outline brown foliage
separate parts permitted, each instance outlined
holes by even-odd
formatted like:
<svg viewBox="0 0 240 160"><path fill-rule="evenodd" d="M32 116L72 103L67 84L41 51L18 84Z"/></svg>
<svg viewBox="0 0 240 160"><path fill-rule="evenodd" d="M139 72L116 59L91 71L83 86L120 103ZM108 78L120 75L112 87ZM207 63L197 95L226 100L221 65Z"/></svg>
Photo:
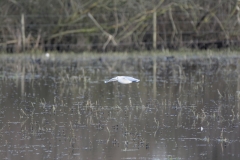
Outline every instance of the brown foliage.
<svg viewBox="0 0 240 160"><path fill-rule="evenodd" d="M47 50L74 51L93 50L97 51L116 50L131 50L152 49L153 25L153 13L157 12L157 48L171 48L175 49L183 47L200 48L237 46L239 38L240 11L238 1L234 0L225 1L192 0L187 1L183 0L178 1L174 0L152 0L148 1L142 0L65 0L2 0L0 3L1 22L0 29L0 48L2 51L19 52L26 50ZM24 17L24 23L20 20Z"/></svg>

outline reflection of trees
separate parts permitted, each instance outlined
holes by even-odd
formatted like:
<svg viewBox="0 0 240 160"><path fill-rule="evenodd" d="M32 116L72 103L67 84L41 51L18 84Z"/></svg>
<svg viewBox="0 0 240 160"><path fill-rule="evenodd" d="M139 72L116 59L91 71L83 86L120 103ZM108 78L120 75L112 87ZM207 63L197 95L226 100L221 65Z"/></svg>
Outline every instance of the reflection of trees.
<svg viewBox="0 0 240 160"><path fill-rule="evenodd" d="M1 109L1 116L4 120L0 129L2 138L9 140L8 136L28 144L35 143L45 144L52 151L54 147L69 153L70 156L76 153L87 153L81 150L91 150L100 145L111 147L116 147L115 149L120 151L154 150L157 154L160 150L164 150L163 155L175 155L176 151L181 153L179 157L189 156L189 152L193 151L194 155L199 155L202 151L202 147L197 145L208 145L214 148L221 146L222 153L227 148L238 144L239 131L238 126L239 117L238 92L236 93L238 82L235 78L237 74L237 70L222 70L218 68L220 74L214 74L211 67L202 68L200 67L195 70L187 70L181 67L177 64L169 64L158 59L153 63L155 70L150 63L148 72L142 74L140 83L136 83L129 85L122 85L118 83L104 84L103 81L109 72L105 69L107 71L102 71L103 75L91 68L90 69L78 67L63 67L58 69L57 65L53 63L48 69L48 73L42 74L42 78L32 80L26 78L30 71L22 72L23 67L19 62L20 70L10 62L11 69L20 73L25 77L9 77L2 81L1 95L3 98L1 102L5 107ZM12 121L11 117L4 116L6 110L9 110L10 116L15 109L18 111L15 115L16 119ZM19 136L7 135L7 131L18 131ZM27 63L23 65L35 66L39 65ZM119 67L122 63L118 62L115 67ZM136 72L135 68L127 68L132 71ZM15 122L18 117L19 113L19 122ZM197 146L187 148L184 146ZM23 88L20 84L25 83ZM8 100L6 104L4 97ZM163 66L167 71L162 70ZM18 81L17 78L23 78ZM13 86L17 86L13 90ZM71 61L66 63L71 64ZM20 98L21 103L18 103Z"/></svg>
<svg viewBox="0 0 240 160"><path fill-rule="evenodd" d="M238 61L237 70L238 75L237 80L237 92L236 95L238 96L236 96L239 101L240 97L240 64L239 66L240 61ZM237 109L237 113L239 119L240 113L240 104L238 101L237 106L238 106Z"/></svg>

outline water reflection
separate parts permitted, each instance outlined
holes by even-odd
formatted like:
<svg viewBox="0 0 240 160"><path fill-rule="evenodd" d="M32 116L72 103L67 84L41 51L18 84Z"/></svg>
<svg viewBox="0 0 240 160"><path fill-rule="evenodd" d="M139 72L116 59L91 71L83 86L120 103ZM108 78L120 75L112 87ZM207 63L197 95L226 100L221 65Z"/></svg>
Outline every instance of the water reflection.
<svg viewBox="0 0 240 160"><path fill-rule="evenodd" d="M140 83L125 85L117 83L105 84L103 80L108 77L107 73L91 69L77 69L79 74L74 75L75 70L64 73L54 74L50 71L41 76L37 77L25 74L7 79L1 79L0 114L0 132L1 136L0 149L1 157L7 159L97 159L101 157L105 159L216 159L239 158L239 126L238 82L235 74L207 74L196 70L186 72L180 71L176 74L160 75L154 66L151 74L140 73L129 73L140 79Z"/></svg>

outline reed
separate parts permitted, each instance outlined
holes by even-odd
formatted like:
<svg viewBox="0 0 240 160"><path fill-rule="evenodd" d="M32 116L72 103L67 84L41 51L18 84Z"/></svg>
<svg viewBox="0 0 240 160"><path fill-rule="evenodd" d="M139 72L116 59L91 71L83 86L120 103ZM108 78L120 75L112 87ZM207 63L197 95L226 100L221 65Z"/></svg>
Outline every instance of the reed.
<svg viewBox="0 0 240 160"><path fill-rule="evenodd" d="M0 26L0 36L1 34L0 49L3 51L14 52L21 52L25 50L32 51L43 50L72 51L76 52L83 51L95 51L99 52L135 50L149 50L156 49L165 50L170 49L193 48L203 49L212 48L223 48L231 46L239 47L238 40L240 30L238 26L239 22L239 4L236 0L224 1L219 1L215 0L209 1L187 1L183 0L177 1L172 0L168 1L161 0L159 1L152 0L148 3L135 1L108 0L104 1L98 0L84 0L58 1L36 0L33 4L31 0L22 1L0 1L1 22L5 25Z"/></svg>

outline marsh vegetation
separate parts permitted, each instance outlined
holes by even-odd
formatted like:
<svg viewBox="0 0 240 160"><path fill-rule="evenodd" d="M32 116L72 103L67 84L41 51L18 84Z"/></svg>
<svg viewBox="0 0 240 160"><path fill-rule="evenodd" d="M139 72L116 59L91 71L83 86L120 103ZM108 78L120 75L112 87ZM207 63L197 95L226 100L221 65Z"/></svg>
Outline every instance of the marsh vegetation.
<svg viewBox="0 0 240 160"><path fill-rule="evenodd" d="M85 56L76 55L68 56L52 55L48 58L34 55L21 55L7 56L1 55L0 78L0 157L7 159L15 159L31 157L31 159L96 159L100 157L104 159L217 159L237 159L239 155L239 101L240 97L239 68L239 56L222 57L209 54L204 59L196 56L185 58L155 55L129 56L110 57L105 55ZM124 75L133 76L141 80L140 83L125 85L114 83L105 84L103 81L117 75Z"/></svg>
<svg viewBox="0 0 240 160"><path fill-rule="evenodd" d="M38 50L47 51L51 50L66 51L116 51L135 50L168 49L191 48L207 49L212 48L239 47L239 14L239 1L235 0L222 1L214 0L191 0L187 1L183 0L162 0L158 1L154 0L146 1L142 0L138 1L116 0L73 0L69 1L65 0L34 0L20 0L16 1L10 0L2 0L0 3L0 20L2 23L0 26L0 50L10 52L22 52L25 50Z"/></svg>

